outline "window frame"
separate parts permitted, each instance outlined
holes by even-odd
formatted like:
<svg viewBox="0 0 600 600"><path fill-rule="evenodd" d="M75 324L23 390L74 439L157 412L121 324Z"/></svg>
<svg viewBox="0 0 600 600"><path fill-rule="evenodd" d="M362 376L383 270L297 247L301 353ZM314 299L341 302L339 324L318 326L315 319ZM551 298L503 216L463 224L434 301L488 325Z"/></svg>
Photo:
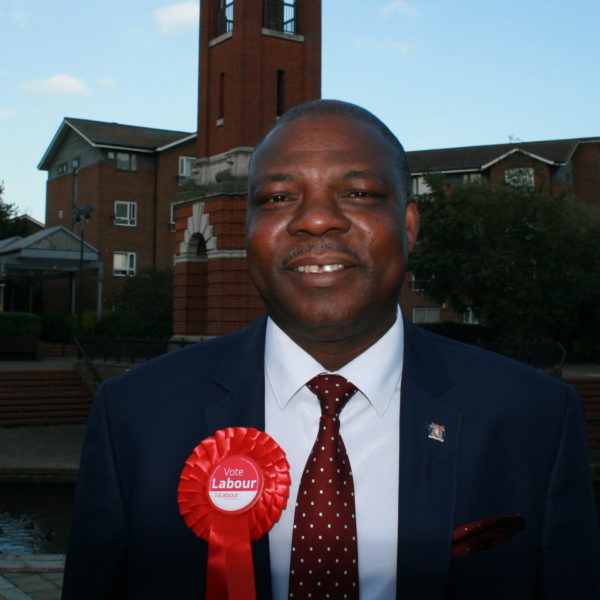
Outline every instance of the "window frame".
<svg viewBox="0 0 600 600"><path fill-rule="evenodd" d="M124 152L116 151L114 154L115 165L117 170L121 171L132 172L137 172L138 169L137 164L137 154L129 152Z"/></svg>
<svg viewBox="0 0 600 600"><path fill-rule="evenodd" d="M137 226L137 202L133 201L128 201L116 200L114 203L114 214L113 221L115 225L120 226L133 227ZM117 212L117 205L126 206L126 210L127 216L123 217L118 216Z"/></svg>
<svg viewBox="0 0 600 600"><path fill-rule="evenodd" d="M412 312L412 322L416 324L436 323L441 322L441 307L413 307ZM421 319L417 318L417 311L423 311L427 315L431 312L437 314L437 318L433 320L429 318Z"/></svg>
<svg viewBox="0 0 600 600"><path fill-rule="evenodd" d="M127 251L113 251L113 276L118 277L131 277L135 276L136 272L136 253ZM118 256L124 256L125 260L126 268L122 269L121 268L117 268L115 263Z"/></svg>
<svg viewBox="0 0 600 600"><path fill-rule="evenodd" d="M504 170L504 180L507 185L518 187L522 187L526 189L533 190L535 186L535 169L532 167L511 167Z"/></svg>

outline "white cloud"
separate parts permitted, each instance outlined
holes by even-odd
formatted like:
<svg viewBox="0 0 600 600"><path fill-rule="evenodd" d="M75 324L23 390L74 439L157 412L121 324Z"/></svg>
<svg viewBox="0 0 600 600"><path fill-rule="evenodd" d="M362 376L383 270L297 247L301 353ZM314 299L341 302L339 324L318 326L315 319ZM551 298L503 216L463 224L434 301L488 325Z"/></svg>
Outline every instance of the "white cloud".
<svg viewBox="0 0 600 600"><path fill-rule="evenodd" d="M33 80L24 84L23 89L47 95L67 95L86 96L91 93L82 80L67 74L58 74L46 79Z"/></svg>
<svg viewBox="0 0 600 600"><path fill-rule="evenodd" d="M382 6L379 11L382 16L386 17L391 15L394 13L399 12L408 16L412 17L416 16L417 12L416 7L406 0L395 0Z"/></svg>
<svg viewBox="0 0 600 600"><path fill-rule="evenodd" d="M154 19L160 32L165 35L176 34L185 31L197 29L199 22L199 4L198 0L187 0L177 4L169 5L154 11Z"/></svg>
<svg viewBox="0 0 600 600"><path fill-rule="evenodd" d="M0 107L0 121L8 120L11 115L12 111L9 109L4 108Z"/></svg>

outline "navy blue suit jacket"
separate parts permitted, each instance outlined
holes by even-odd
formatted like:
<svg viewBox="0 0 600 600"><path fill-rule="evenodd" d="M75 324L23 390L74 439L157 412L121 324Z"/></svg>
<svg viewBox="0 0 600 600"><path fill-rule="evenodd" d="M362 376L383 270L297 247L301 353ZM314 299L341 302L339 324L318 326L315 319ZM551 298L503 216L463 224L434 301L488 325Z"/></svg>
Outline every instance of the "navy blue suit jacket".
<svg viewBox="0 0 600 600"><path fill-rule="evenodd" d="M405 322L405 360L402 380L398 551L398 597L405 600L454 598L519 599L600 599L600 549L580 402L570 387L508 359L428 333ZM264 349L265 317L243 331L201 343L156 359L106 382L100 389L90 416L77 490L63 592L65 600L158 599L198 600L204 597L207 545L189 531L177 509L177 484L185 461L199 441L228 426L250 426L264 430ZM497 516L521 514L527 527L494 547L468 556L452 557L451 534L458 525ZM253 545L258 598L271 599L268 536ZM427 437L430 422L446 426L443 443Z"/></svg>

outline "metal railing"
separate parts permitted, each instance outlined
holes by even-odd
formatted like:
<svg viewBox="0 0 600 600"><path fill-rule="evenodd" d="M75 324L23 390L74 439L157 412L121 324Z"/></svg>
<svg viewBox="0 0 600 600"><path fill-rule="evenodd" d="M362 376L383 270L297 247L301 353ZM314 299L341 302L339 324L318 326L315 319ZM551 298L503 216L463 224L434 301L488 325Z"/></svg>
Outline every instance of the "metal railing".
<svg viewBox="0 0 600 600"><path fill-rule="evenodd" d="M144 362L173 350L194 343L186 340L175 341L156 339L126 338L80 338L76 343L81 356L91 366L91 361L98 361L133 364Z"/></svg>
<svg viewBox="0 0 600 600"><path fill-rule="evenodd" d="M265 28L292 34L297 33L296 3L292 2L287 2L279 0L264 0L264 19L263 23Z"/></svg>
<svg viewBox="0 0 600 600"><path fill-rule="evenodd" d="M557 377L561 376L562 370L566 357L566 353L564 348L559 342L545 341L538 342L504 343L501 342L487 343L476 343L478 346L514 359L529 365Z"/></svg>
<svg viewBox="0 0 600 600"><path fill-rule="evenodd" d="M221 2L221 6L217 8L216 17L216 35L218 36L232 31L234 22L233 17L234 5L234 0L226 0Z"/></svg>
<svg viewBox="0 0 600 600"><path fill-rule="evenodd" d="M96 388L103 382L103 379L96 368L91 359L86 352L79 338L76 335L74 338L74 342L77 348L78 353L79 357L84 360L92 375L93 382L93 387Z"/></svg>

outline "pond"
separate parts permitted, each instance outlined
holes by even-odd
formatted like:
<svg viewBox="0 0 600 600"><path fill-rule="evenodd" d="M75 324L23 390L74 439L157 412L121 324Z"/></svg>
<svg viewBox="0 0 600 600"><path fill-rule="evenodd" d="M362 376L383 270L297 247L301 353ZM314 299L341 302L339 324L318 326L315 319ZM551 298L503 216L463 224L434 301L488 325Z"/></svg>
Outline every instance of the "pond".
<svg viewBox="0 0 600 600"><path fill-rule="evenodd" d="M73 502L74 484L0 483L0 552L6 554L64 554L66 550L71 511Z"/></svg>

